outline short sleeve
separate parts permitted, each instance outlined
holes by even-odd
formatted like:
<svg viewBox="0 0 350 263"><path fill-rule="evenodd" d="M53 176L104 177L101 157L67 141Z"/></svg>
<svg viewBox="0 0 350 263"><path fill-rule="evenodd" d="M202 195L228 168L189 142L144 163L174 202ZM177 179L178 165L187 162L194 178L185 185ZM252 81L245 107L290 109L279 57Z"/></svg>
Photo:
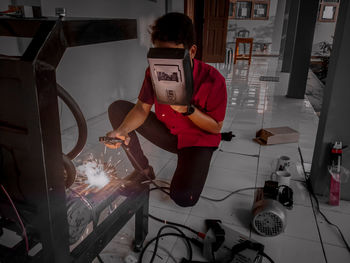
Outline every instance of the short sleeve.
<svg viewBox="0 0 350 263"><path fill-rule="evenodd" d="M213 118L218 122L220 122L224 120L226 111L227 99L227 92L225 80L218 72L213 81L213 85L211 90L207 99L206 106L207 114Z"/></svg>
<svg viewBox="0 0 350 263"><path fill-rule="evenodd" d="M149 67L146 69L144 81L143 82L142 87L139 94L138 99L144 103L151 105L155 104L154 103L154 92L151 78L150 74L150 70Z"/></svg>

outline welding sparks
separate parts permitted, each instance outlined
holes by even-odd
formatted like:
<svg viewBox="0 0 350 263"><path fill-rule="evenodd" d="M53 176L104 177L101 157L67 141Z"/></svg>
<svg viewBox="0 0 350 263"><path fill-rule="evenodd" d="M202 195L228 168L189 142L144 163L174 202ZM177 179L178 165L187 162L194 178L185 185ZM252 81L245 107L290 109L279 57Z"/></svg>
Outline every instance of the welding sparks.
<svg viewBox="0 0 350 263"><path fill-rule="evenodd" d="M90 185L90 187L95 186L99 188L101 188L108 184L110 180L109 179L104 169L104 165L100 163L89 161L84 164L77 167L78 174L79 173L87 175L87 179L86 183Z"/></svg>
<svg viewBox="0 0 350 263"><path fill-rule="evenodd" d="M79 165L76 170L77 170L77 177L81 183L87 184L89 188L93 187L102 188L107 185L110 181L112 177L116 177L116 165L112 165L112 158L109 158L108 162L104 162L98 159L93 158L93 155L90 155L87 161L84 161L83 164ZM117 165L120 162L118 161Z"/></svg>

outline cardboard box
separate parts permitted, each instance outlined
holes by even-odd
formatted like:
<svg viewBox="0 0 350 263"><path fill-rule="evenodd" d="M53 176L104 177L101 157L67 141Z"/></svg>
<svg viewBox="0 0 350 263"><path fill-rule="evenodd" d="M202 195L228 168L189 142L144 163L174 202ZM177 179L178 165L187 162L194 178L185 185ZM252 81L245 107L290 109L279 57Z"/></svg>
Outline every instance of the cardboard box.
<svg viewBox="0 0 350 263"><path fill-rule="evenodd" d="M292 129L289 127L277 127L273 128L268 128L260 129L256 134L256 138L252 139L262 145L269 145L278 144L289 143L298 142L299 138L299 134L297 130Z"/></svg>

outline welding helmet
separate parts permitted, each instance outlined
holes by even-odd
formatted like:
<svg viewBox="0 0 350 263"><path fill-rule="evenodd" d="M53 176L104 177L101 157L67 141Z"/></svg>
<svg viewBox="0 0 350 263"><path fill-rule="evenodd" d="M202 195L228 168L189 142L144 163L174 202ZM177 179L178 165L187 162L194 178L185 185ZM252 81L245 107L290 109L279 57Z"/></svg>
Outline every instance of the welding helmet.
<svg viewBox="0 0 350 263"><path fill-rule="evenodd" d="M177 105L190 105L193 92L193 79L190 55L188 49L174 48L150 48L150 49L147 55L153 87L158 102L162 104Z"/></svg>

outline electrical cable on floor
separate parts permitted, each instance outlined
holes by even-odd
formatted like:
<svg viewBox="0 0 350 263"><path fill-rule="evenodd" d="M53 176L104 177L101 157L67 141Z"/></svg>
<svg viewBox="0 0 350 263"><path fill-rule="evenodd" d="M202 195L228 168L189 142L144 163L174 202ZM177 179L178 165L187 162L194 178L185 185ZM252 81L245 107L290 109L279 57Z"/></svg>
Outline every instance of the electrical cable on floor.
<svg viewBox="0 0 350 263"><path fill-rule="evenodd" d="M10 196L6 190L3 185L0 185L3 191L7 197L11 204L18 218L20 224L22 228L22 231L23 237L25 241L25 245L27 253L29 252L29 244L27 235L25 227L16 207L13 202Z"/></svg>
<svg viewBox="0 0 350 263"><path fill-rule="evenodd" d="M153 181L154 182L158 182L163 183L167 185L169 185L171 184L167 181L158 179L154 179L152 180L148 180L141 182L141 184L150 183Z"/></svg>
<svg viewBox="0 0 350 263"><path fill-rule="evenodd" d="M267 253L261 252L260 251L260 255L264 257L269 260L270 263L274 263L274 262L271 257L266 254Z"/></svg>
<svg viewBox="0 0 350 263"><path fill-rule="evenodd" d="M150 263L153 263L154 260L158 249L159 240L161 237L168 236L177 236L182 238L186 241L188 249L189 255L189 261L192 261L192 257L193 253L192 247L190 242L191 240L191 238L187 237L181 230L174 226L166 225L164 226L162 226L159 230L156 237L150 240L142 250L140 255L139 258L139 263L142 263L142 259L145 252L148 247L155 241L156 241L154 249ZM161 234L161 232L166 228L170 228L175 230L179 232L180 234L173 233L169 233Z"/></svg>
<svg viewBox="0 0 350 263"><path fill-rule="evenodd" d="M169 221L158 218L150 214L149 213L149 217L155 220L165 224L172 225L184 228L190 231L198 236L202 238L206 235L193 229L187 226ZM225 200L231 196L235 194L240 192L249 190L260 189L260 187L251 187L247 188L244 188L236 190L230 193L226 196L222 198L218 199L216 199L204 196L201 196L203 199L215 202L220 202ZM156 187L150 189L150 191L159 190L160 190L160 188L164 191L161 192L165 192L165 188L167 190L170 188L168 187L162 187L158 186L160 187ZM170 194L168 193L167 193L168 195Z"/></svg>
<svg viewBox="0 0 350 263"><path fill-rule="evenodd" d="M100 263L104 263L104 262L98 253L97 258Z"/></svg>
<svg viewBox="0 0 350 263"><path fill-rule="evenodd" d="M188 230L193 233L197 236L204 238L205 234L195 230L185 225L169 221L161 219L150 214L149 213L149 217L153 219L166 225L171 225L183 228Z"/></svg>
<svg viewBox="0 0 350 263"><path fill-rule="evenodd" d="M150 189L149 191L160 190L160 189L165 190L170 190L170 187L164 187L158 186L160 187L155 187ZM168 195L171 193L167 192L167 196ZM162 192L164 192L163 190Z"/></svg>
<svg viewBox="0 0 350 263"><path fill-rule="evenodd" d="M350 252L350 248L349 244L346 240L341 230L336 224L332 223L320 209L319 201L313 190L313 189L309 176L311 175L305 171L304 161L301 152L300 148L298 145L298 149L301 161L303 171L306 183L307 188L311 195L314 199L316 203L316 208L317 212L321 215L328 224L336 228L340 235L348 251ZM321 241L322 243L322 238Z"/></svg>
<svg viewBox="0 0 350 263"><path fill-rule="evenodd" d="M151 239L146 245L141 252L139 256L139 263L142 263L142 259L144 254L147 249L157 238L158 237L155 237ZM174 233L164 233L159 236L159 238L170 236L174 236L182 238L186 238L180 234ZM194 242L193 238L186 237L190 242Z"/></svg>
<svg viewBox="0 0 350 263"><path fill-rule="evenodd" d="M202 198L206 200L212 201L215 202L220 202L225 200L231 196L235 194L243 191L252 190L261 189L261 187L247 187L249 188L244 188L236 190L230 193L226 196L222 198L218 199L216 199L204 196L199 196Z"/></svg>
<svg viewBox="0 0 350 263"><path fill-rule="evenodd" d="M189 261L192 261L192 258L193 252L191 244L187 237L181 230L174 226L168 225L164 225L166 226L161 227L158 232L156 241L152 257L150 263L153 263L154 259L155 259L156 253L158 249L159 240L159 236L160 236L162 231L167 228L173 229L177 231L182 235L186 242L188 247L189 253Z"/></svg>
<svg viewBox="0 0 350 263"><path fill-rule="evenodd" d="M203 196L201 195L200 197L206 200L212 201L215 202L219 202L223 201L227 199L231 196L238 193L243 191L252 190L261 189L261 187L249 187L247 188L238 189L234 191L233 191L224 197L219 199L211 198L212 197ZM168 187L162 187L157 185L156 187L150 189L150 191L159 190L160 190L168 195L169 195L169 192L164 191L166 190L170 190L170 188Z"/></svg>

